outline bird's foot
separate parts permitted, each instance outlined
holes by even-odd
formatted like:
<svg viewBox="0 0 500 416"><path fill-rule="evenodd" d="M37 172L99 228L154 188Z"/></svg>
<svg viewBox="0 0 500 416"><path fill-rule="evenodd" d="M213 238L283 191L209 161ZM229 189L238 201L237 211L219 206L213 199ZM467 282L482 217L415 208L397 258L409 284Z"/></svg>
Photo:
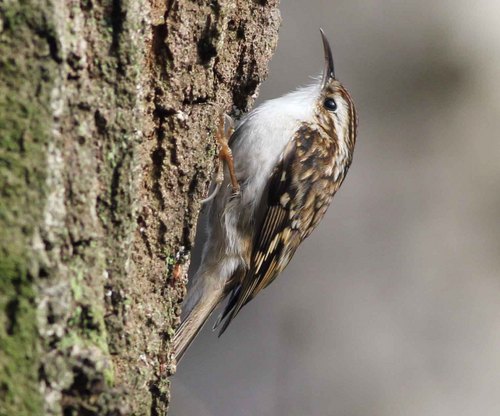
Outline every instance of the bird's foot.
<svg viewBox="0 0 500 416"><path fill-rule="evenodd" d="M234 123L231 117L224 113L220 118L218 129L216 133L216 140L219 148L218 159L218 164L216 169L215 186L214 191L206 198L201 202L204 204L212 200L217 194L221 186L224 179L224 164L227 166L230 177L232 192L231 198L235 198L240 196L240 186L236 177L234 166L234 162L231 150L228 143L230 138L234 131Z"/></svg>
<svg viewBox="0 0 500 416"><path fill-rule="evenodd" d="M231 117L225 114L221 116L219 126L216 137L219 147L219 158L224 162L227 167L229 172L233 195L238 195L240 192L240 187L235 173L234 162L231 150L228 143L234 131L234 122Z"/></svg>

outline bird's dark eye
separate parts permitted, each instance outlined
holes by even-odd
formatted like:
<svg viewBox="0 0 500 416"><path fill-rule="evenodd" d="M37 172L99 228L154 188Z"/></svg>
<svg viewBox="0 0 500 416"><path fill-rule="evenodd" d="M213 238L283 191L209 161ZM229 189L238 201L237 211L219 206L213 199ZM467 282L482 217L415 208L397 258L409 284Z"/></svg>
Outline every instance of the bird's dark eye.
<svg viewBox="0 0 500 416"><path fill-rule="evenodd" d="M324 107L328 110L333 112L337 110L337 104L335 100L330 98L327 98L324 102Z"/></svg>

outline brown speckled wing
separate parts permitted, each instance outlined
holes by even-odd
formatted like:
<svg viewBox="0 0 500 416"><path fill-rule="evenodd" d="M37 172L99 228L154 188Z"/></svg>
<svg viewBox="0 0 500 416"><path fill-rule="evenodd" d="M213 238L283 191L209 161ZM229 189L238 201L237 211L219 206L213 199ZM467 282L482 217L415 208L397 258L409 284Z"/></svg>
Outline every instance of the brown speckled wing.
<svg viewBox="0 0 500 416"><path fill-rule="evenodd" d="M287 265L303 239L307 237L323 216L337 187L333 183L333 177L327 173L334 169L324 169L334 162L334 150L331 138L323 136L316 130L311 129L309 125L303 125L297 132L293 140L286 146L281 160L273 171L263 196L261 225L255 236L250 268L240 283L232 292L228 303L217 324L227 316L219 334L223 333L232 320L246 303L255 297L258 292L269 285Z"/></svg>

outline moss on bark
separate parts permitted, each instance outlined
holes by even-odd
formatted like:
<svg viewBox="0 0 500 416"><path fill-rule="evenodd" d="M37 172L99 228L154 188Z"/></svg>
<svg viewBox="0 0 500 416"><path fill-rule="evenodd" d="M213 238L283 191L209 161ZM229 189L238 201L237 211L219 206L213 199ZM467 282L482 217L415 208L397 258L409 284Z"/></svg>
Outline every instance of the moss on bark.
<svg viewBox="0 0 500 416"><path fill-rule="evenodd" d="M236 113L247 110L265 73L276 42L279 19L277 0L238 3L234 0L200 3L196 1L148 2L144 0L88 0L68 3L32 0L0 4L0 225L2 232L0 247L0 414L98 415L141 414L164 414L169 400L169 375L176 371L168 344L178 320L198 212L211 175L216 151L213 136L218 116L223 111Z"/></svg>
<svg viewBox="0 0 500 416"><path fill-rule="evenodd" d="M46 174L46 148L51 136L51 120L50 93L53 86L57 64L55 60L56 49L53 26L44 17L49 10L21 3L0 5L0 228L1 232L0 245L0 414L11 415L26 415L41 414L43 401L39 389L39 370L40 342L37 332L37 287L34 280L44 272L36 258L32 245L33 236L38 225L42 220L42 209L47 199Z"/></svg>

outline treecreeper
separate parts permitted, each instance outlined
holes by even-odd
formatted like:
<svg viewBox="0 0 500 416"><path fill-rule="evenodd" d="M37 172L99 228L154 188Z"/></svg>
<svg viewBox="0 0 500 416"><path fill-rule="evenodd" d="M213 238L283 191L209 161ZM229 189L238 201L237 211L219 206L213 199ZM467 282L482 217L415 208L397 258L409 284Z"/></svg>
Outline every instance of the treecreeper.
<svg viewBox="0 0 500 416"><path fill-rule="evenodd" d="M221 335L243 307L283 271L304 239L308 237L322 219L335 194L345 178L352 161L357 129L357 117L353 99L336 77L331 49L323 30L321 30L324 52L324 65L322 77L312 84L278 98L266 101L240 120L234 132L231 126L225 129L223 120L216 136L220 146L220 160L225 164L213 184L211 194L206 200L208 227L203 244L201 264L193 277L183 308L181 324L174 336L174 353L178 362L217 306L228 299L214 326Z"/></svg>

